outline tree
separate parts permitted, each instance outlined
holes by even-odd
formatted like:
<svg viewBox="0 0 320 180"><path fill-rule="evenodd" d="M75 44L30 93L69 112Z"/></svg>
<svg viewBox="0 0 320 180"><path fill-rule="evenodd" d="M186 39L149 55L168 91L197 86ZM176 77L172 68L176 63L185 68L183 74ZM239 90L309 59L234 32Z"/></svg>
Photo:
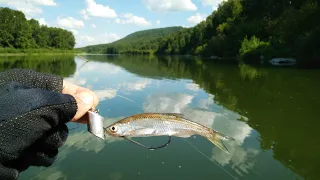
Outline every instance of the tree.
<svg viewBox="0 0 320 180"><path fill-rule="evenodd" d="M24 14L20 11L12 10L8 8L0 8L0 47L12 47L21 49L34 48L47 48L49 47L61 49L73 49L75 44L75 38L71 32L63 29L44 26L41 26L37 20L33 19L27 20Z"/></svg>

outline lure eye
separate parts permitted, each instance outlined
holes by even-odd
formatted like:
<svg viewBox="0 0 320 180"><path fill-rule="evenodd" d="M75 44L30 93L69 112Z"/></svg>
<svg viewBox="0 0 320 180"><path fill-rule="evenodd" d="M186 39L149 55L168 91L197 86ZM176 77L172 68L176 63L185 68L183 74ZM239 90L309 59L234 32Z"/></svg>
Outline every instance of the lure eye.
<svg viewBox="0 0 320 180"><path fill-rule="evenodd" d="M116 132L117 130L116 126L113 126L110 128L112 132Z"/></svg>

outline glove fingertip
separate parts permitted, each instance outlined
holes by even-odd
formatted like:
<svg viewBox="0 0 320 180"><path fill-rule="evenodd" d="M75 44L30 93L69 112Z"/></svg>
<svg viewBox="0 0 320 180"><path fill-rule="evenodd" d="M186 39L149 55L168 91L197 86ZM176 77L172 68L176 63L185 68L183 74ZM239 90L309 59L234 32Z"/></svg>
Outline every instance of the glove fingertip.
<svg viewBox="0 0 320 180"><path fill-rule="evenodd" d="M4 166L0 164L0 179L3 180L1 179L6 180L18 180L19 176L19 171L17 169L7 168L9 167L4 167Z"/></svg>

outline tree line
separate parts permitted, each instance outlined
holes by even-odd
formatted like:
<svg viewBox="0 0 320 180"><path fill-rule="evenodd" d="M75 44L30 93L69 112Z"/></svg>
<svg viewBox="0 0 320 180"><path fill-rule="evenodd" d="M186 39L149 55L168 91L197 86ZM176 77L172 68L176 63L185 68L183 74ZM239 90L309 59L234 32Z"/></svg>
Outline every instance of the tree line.
<svg viewBox="0 0 320 180"><path fill-rule="evenodd" d="M320 49L318 43L320 40L320 23L319 19L320 15L319 0L229 0L221 3L215 11L203 21L194 27L190 28L182 28L177 31L172 31L157 38L150 41L151 36L136 36L135 41L123 41L119 44L113 43L102 46L90 46L90 48L84 48L84 51L90 52L111 53L128 53L132 54L141 53L174 54L187 54L209 56L217 56L226 59L242 60L249 63L260 63L262 56L267 60L276 57L293 57L307 64L316 63L320 64Z"/></svg>
<svg viewBox="0 0 320 180"><path fill-rule="evenodd" d="M224 57L235 57L255 63L260 63L260 55L266 58L279 57L295 57L304 61L312 62L316 61L319 63L320 50L318 43L320 40L320 23L319 19L320 15L319 0L262 0L258 1L254 0L229 0L221 3L218 9L214 12L202 22L193 28L184 29L178 32L165 37L160 42L157 53L166 54L188 54Z"/></svg>
<svg viewBox="0 0 320 180"><path fill-rule="evenodd" d="M49 49L57 49L72 50L75 45L75 38L72 32L59 28L53 27L49 27L45 25L40 25L38 21L34 19L27 20L25 16L21 11L13 10L9 8L0 8L0 48L9 49L5 51L10 51L10 49L32 49L36 48Z"/></svg>
<svg viewBox="0 0 320 180"><path fill-rule="evenodd" d="M132 33L125 37L117 41L107 44L94 45L85 47L80 49L85 51L89 53L95 53L118 54L147 54L154 53L158 48L158 41L163 37L174 32L176 32L182 29L182 27L176 27L158 28L156 29L144 30Z"/></svg>

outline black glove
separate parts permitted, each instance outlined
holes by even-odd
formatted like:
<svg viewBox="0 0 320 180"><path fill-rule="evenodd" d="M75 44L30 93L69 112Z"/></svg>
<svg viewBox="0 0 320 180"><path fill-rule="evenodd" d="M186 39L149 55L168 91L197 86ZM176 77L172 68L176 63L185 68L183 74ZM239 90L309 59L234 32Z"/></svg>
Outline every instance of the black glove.
<svg viewBox="0 0 320 180"><path fill-rule="evenodd" d="M18 179L20 172L25 170L30 166L49 166L53 163L58 152L58 148L61 147L66 140L68 135L68 129L65 124L73 118L77 110L77 105L75 100L71 95L61 94L63 82L62 78L52 75L40 73L30 70L15 69L9 71L0 73L0 179Z"/></svg>

